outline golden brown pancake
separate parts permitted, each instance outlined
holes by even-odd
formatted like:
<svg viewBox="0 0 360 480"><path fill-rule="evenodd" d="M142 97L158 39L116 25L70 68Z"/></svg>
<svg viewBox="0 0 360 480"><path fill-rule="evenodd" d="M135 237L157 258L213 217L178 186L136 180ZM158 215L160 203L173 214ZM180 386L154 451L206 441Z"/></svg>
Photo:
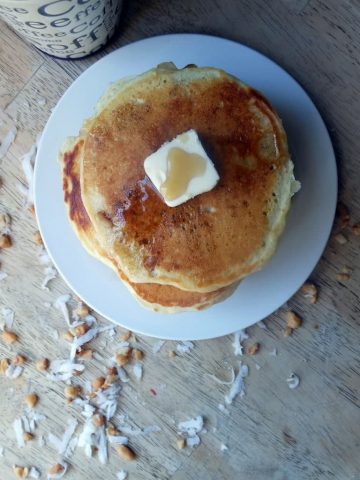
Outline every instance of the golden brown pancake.
<svg viewBox="0 0 360 480"><path fill-rule="evenodd" d="M81 176L81 189L82 199L100 244L132 282L164 284L195 292L210 292L231 284L259 269L273 254L289 208L293 182L293 165L289 157L286 136L280 120L270 104L261 94L221 70L191 67L179 70L170 64L150 71L123 84L105 107L86 123L84 130L84 149ZM143 161L164 143L190 129L195 129L220 175L220 180L214 189L198 196L175 208L168 207L145 175Z"/></svg>
<svg viewBox="0 0 360 480"><path fill-rule="evenodd" d="M115 270L121 279L139 301L146 307L156 311L171 313L182 311L203 309L228 297L236 288L237 284L209 293L195 293L183 291L171 286L152 284L131 283L111 258L102 248L96 238L95 232L82 201L80 186L80 163L84 142L82 138L68 144L60 156L62 171L64 197L70 221L79 239L88 252Z"/></svg>

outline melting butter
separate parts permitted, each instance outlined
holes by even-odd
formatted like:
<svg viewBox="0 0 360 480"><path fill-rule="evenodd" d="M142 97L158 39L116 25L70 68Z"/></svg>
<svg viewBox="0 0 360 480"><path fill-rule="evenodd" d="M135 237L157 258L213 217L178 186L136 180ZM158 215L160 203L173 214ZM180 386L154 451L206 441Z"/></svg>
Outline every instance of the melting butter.
<svg viewBox="0 0 360 480"><path fill-rule="evenodd" d="M167 157L167 178L160 188L161 194L169 200L175 200L186 192L189 184L191 180L204 174L206 169L206 162L205 158L198 154L194 153L189 153L181 148L177 147L174 147L169 150Z"/></svg>

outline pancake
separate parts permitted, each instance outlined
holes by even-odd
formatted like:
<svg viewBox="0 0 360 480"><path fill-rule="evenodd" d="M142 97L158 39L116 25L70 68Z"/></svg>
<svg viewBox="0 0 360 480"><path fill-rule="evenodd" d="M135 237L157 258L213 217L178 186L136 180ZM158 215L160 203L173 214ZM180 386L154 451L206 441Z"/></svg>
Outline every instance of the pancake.
<svg viewBox="0 0 360 480"><path fill-rule="evenodd" d="M95 232L82 202L80 186L80 165L84 142L81 137L67 140L60 155L60 159L62 170L64 197L70 222L77 236L88 253L112 268L138 301L145 307L152 310L165 313L175 313L184 311L201 310L227 298L236 288L237 284L209 293L195 293L183 291L171 286L152 284L131 283L108 254L102 248L96 238Z"/></svg>
<svg viewBox="0 0 360 480"><path fill-rule="evenodd" d="M229 285L260 269L273 254L284 227L294 185L293 166L288 151L286 135L279 118L269 102L259 93L223 71L212 68L199 68L192 66L179 70L172 64L166 64L125 82L114 89L111 97L83 127L84 149L81 173L81 189L82 199L101 246L109 253L119 268L134 283L149 283L171 285L179 289L196 292L210 292ZM195 129L221 177L214 189L198 196L175 208L168 207L145 174L143 164L145 159L163 144L189 129Z"/></svg>

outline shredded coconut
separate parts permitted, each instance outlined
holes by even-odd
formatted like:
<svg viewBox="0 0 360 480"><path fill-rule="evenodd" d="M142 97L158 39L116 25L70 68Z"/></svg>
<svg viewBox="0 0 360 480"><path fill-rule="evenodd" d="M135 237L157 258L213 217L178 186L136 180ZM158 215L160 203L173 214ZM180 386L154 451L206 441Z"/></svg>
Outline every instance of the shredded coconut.
<svg viewBox="0 0 360 480"><path fill-rule="evenodd" d="M56 278L57 274L57 270L52 266L48 266L44 268L43 272L45 276L41 285L41 288L47 291L51 291L50 290L48 286L48 283L55 278Z"/></svg>
<svg viewBox="0 0 360 480"><path fill-rule="evenodd" d="M240 330L234 333L234 340L232 344L234 351L234 355L236 356L243 355L243 346L241 342L249 338L249 336L246 332L245 330Z"/></svg>
<svg viewBox="0 0 360 480"><path fill-rule="evenodd" d="M290 389L295 389L299 386L300 382L300 380L299 376L292 372L286 380Z"/></svg>
<svg viewBox="0 0 360 480"><path fill-rule="evenodd" d="M93 422L90 416L86 421L84 425L83 430L79 437L78 445L84 448L85 455L88 457L92 456L93 447L97 448L97 452L99 461L104 464L106 463L108 458L107 445L107 441L104 426L96 427Z"/></svg>
<svg viewBox="0 0 360 480"><path fill-rule="evenodd" d="M24 368L20 366L17 366L13 364L10 364L5 373L6 376L11 379L15 379L22 375Z"/></svg>
<svg viewBox="0 0 360 480"><path fill-rule="evenodd" d="M128 472L124 470L120 470L122 471L119 471L116 475L117 480L126 480L128 477Z"/></svg>
<svg viewBox="0 0 360 480"><path fill-rule="evenodd" d="M29 477L35 479L39 479L41 475L40 471L36 468L35 467L31 467L29 473Z"/></svg>
<svg viewBox="0 0 360 480"><path fill-rule="evenodd" d="M13 143L16 137L17 133L17 129L14 125L8 132L5 136L0 145L0 162L2 159L6 154L10 147Z"/></svg>
<svg viewBox="0 0 360 480"><path fill-rule="evenodd" d="M116 366L118 374L118 375L121 382L125 383L129 382L129 378L127 374L127 373L124 368Z"/></svg>
<svg viewBox="0 0 360 480"><path fill-rule="evenodd" d="M22 156L21 161L22 166L28 187L27 192L27 199L29 205L34 203L33 181L34 167L34 163L38 145L41 137L41 133L37 137L36 142L30 149L29 151Z"/></svg>
<svg viewBox="0 0 360 480"><path fill-rule="evenodd" d="M24 431L21 418L19 418L14 420L13 425L17 442L18 448L22 448L25 446L25 442L23 438Z"/></svg>
<svg viewBox="0 0 360 480"><path fill-rule="evenodd" d="M109 443L114 444L118 444L127 445L129 441L127 437L118 435L114 436L113 435L109 435L108 437Z"/></svg>
<svg viewBox="0 0 360 480"><path fill-rule="evenodd" d="M165 340L160 340L154 344L152 350L154 354L158 353L161 349L165 343Z"/></svg>
<svg viewBox="0 0 360 480"><path fill-rule="evenodd" d="M269 356L277 356L277 350L275 347L274 349L268 352Z"/></svg>
<svg viewBox="0 0 360 480"><path fill-rule="evenodd" d="M218 408L220 412L221 411L223 413L228 415L229 414L229 410L222 404L218 404Z"/></svg>
<svg viewBox="0 0 360 480"><path fill-rule="evenodd" d="M202 416L197 416L197 417L189 419L189 420L182 422L179 423L178 426L179 433L182 433L187 435L191 437L200 432L203 428L203 424L204 424Z"/></svg>
<svg viewBox="0 0 360 480"><path fill-rule="evenodd" d="M116 412L119 394L121 390L119 383L114 383L107 388L103 390L99 390L94 400L99 408L100 411L106 418L108 420L114 416Z"/></svg>
<svg viewBox="0 0 360 480"><path fill-rule="evenodd" d="M55 302L54 305L57 309L59 309L63 316L68 326L70 327L71 325L67 303L69 302L71 298L69 294L65 294L58 297Z"/></svg>
<svg viewBox="0 0 360 480"><path fill-rule="evenodd" d="M178 343L176 348L178 352L182 354L186 354L190 352L194 347L195 346L193 342L189 341L186 341Z"/></svg>
<svg viewBox="0 0 360 480"><path fill-rule="evenodd" d="M78 423L75 419L70 419L68 422L68 426L65 431L61 439L60 439L51 433L48 436L48 440L51 445L56 449L58 454L69 457L73 452L73 448L69 448L71 442ZM72 443L71 447L75 447Z"/></svg>
<svg viewBox="0 0 360 480"><path fill-rule="evenodd" d="M130 427L126 426L122 425L124 426L121 426L121 432L126 434L127 435L134 436L147 435L152 433L156 433L161 431L161 428L155 425L154 425L142 428L144 429Z"/></svg>
<svg viewBox="0 0 360 480"><path fill-rule="evenodd" d="M2 319L0 323L0 329L3 330L11 330L13 326L15 313L12 309L7 307L4 307L1 309Z"/></svg>
<svg viewBox="0 0 360 480"><path fill-rule="evenodd" d="M45 439L43 435L40 435L38 439L38 443L39 447L44 447L46 444Z"/></svg>
<svg viewBox="0 0 360 480"><path fill-rule="evenodd" d="M50 365L49 373L47 374L47 378L54 381L65 381L69 380L73 376L73 372L76 371L82 372L85 368L84 364L74 363L69 360L53 360Z"/></svg>
<svg viewBox="0 0 360 480"><path fill-rule="evenodd" d="M230 404L231 404L238 394L241 397L245 395L245 393L244 378L248 376L248 366L246 365L242 365L240 361L239 371L230 389L229 393L225 397L225 403Z"/></svg>
<svg viewBox="0 0 360 480"><path fill-rule="evenodd" d="M228 450L228 447L224 444L222 443L220 446L220 450L223 452Z"/></svg>
<svg viewBox="0 0 360 480"><path fill-rule="evenodd" d="M4 272L0 272L0 281L1 281L8 277L8 274Z"/></svg>
<svg viewBox="0 0 360 480"><path fill-rule="evenodd" d="M141 364L137 363L133 366L133 372L137 380L141 380L143 375L143 366Z"/></svg>

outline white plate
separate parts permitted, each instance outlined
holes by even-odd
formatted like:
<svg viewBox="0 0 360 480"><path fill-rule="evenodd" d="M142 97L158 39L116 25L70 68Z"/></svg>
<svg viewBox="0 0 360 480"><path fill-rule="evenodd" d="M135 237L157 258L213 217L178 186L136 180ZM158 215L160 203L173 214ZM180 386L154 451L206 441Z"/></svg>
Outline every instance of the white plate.
<svg viewBox="0 0 360 480"><path fill-rule="evenodd" d="M68 284L88 305L105 317L133 331L160 338L177 340L210 338L224 335L249 326L269 315L291 297L308 277L321 256L331 230L337 198L337 177L335 157L327 130L315 106L297 82L275 63L252 49L228 40L202 35L178 34L145 39L116 50L93 65L76 80L59 101L46 126L38 150L35 172L35 192L36 210L41 233L52 260ZM142 309L111 270L87 254L76 237L66 217L57 154L65 137L77 134L84 119L92 114L94 105L109 83L125 76L139 74L164 61L174 61L179 68L191 63L222 68L264 93L278 110L288 134L291 153L295 164L296 176L302 183L302 190L295 196L287 224L276 254L263 270L245 279L231 298L202 312L172 315L156 314Z"/></svg>

